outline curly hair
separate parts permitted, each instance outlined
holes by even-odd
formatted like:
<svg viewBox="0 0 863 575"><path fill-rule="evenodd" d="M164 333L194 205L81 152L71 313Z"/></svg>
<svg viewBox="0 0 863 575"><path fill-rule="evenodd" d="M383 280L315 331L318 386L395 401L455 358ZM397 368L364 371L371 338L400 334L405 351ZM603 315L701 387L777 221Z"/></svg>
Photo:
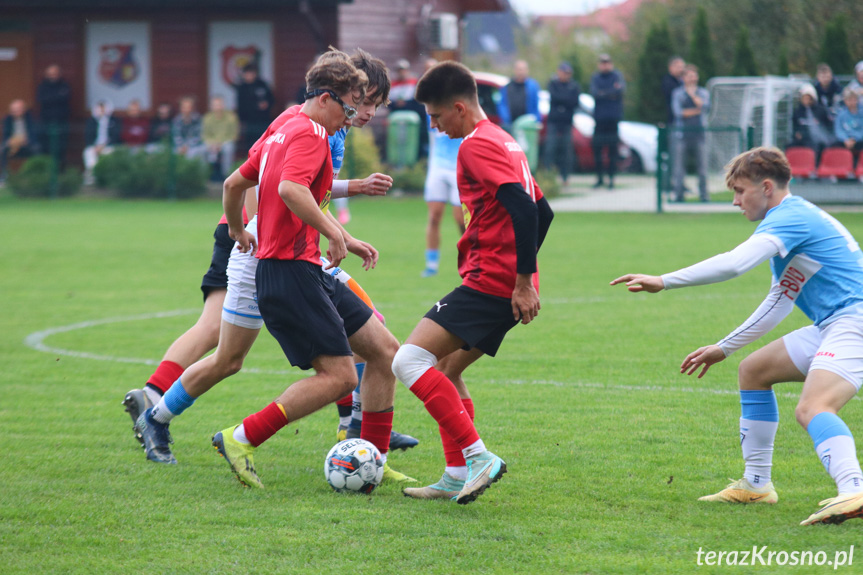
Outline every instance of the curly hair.
<svg viewBox="0 0 863 575"><path fill-rule="evenodd" d="M738 155L725 166L726 178L726 185L732 190L735 182L741 179L747 179L751 181L758 182L768 179L772 180L779 188L786 188L791 178L791 170L788 160L782 151L774 147L758 147Z"/></svg>

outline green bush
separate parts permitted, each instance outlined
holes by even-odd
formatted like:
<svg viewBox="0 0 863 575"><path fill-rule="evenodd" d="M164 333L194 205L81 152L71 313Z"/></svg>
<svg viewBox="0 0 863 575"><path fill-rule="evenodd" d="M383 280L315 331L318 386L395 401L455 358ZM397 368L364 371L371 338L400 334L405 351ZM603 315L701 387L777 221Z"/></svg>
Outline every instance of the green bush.
<svg viewBox="0 0 863 575"><path fill-rule="evenodd" d="M342 168L338 179L361 179L373 173L383 172L379 150L375 143L373 134L370 129L354 129L348 131L345 146L345 153Z"/></svg>
<svg viewBox="0 0 863 575"><path fill-rule="evenodd" d="M140 151L136 152L120 147L112 153L100 157L99 161L94 168L94 178L98 186L115 190L119 196L129 198L163 198L174 197L182 199L196 197L206 192L206 184L209 174L209 166L203 161L174 154L165 146L152 153ZM169 188L172 180L170 173L173 173L174 191Z"/></svg>
<svg viewBox="0 0 863 575"><path fill-rule="evenodd" d="M393 178L393 188L408 192L422 192L424 189L427 171L427 160L423 159L411 166L398 169L393 167L389 173Z"/></svg>
<svg viewBox="0 0 863 575"><path fill-rule="evenodd" d="M52 196L51 181L51 175L54 168L54 160L48 155L30 157L22 166L19 171L9 176L8 185L14 195L23 198L43 198ZM58 197L69 197L79 192L82 184L82 177L79 171L73 168L69 167L57 176L57 188L56 192Z"/></svg>
<svg viewBox="0 0 863 575"><path fill-rule="evenodd" d="M561 186L557 178L556 172L554 170L544 169L539 169L534 172L533 175L545 198L551 199L560 196L561 192Z"/></svg>

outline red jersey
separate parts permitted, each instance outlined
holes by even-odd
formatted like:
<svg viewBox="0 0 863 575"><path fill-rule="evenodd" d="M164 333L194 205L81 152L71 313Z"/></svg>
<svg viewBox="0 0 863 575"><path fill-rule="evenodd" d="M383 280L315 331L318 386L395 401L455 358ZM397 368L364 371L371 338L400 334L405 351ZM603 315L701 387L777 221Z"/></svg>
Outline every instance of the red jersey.
<svg viewBox="0 0 863 575"><path fill-rule="evenodd" d="M261 259L300 260L320 265L319 232L288 209L278 192L279 183L287 180L309 188L317 204L326 206L333 177L333 172L327 132L323 127L304 114L299 112L269 135L260 146L254 145L250 151L250 157L240 168L241 175L246 179L259 182L258 201L258 250L256 256Z"/></svg>
<svg viewBox="0 0 863 575"><path fill-rule="evenodd" d="M481 120L471 134L465 137L459 149L457 163L457 181L466 227L465 233L458 242L458 270L465 286L490 295L511 298L515 286L517 261L514 230L511 217L503 205L495 197L500 186L507 183L520 183L534 203L543 196L531 174L526 156L514 139L505 131L488 120ZM538 274L533 275L534 286L538 288Z"/></svg>

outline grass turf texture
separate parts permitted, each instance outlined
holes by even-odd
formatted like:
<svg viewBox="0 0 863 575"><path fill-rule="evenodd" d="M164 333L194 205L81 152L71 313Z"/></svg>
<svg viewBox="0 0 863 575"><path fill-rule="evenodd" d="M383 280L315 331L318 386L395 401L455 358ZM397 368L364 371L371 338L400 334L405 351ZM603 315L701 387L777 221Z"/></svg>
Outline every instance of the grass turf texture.
<svg viewBox="0 0 863 575"><path fill-rule="evenodd" d="M210 445L210 435L263 407L303 373L290 367L266 331L250 354L246 371L219 385L172 425L178 467L147 463L119 403L127 389L141 386L154 368L136 360L157 362L171 341L195 321L201 306L199 281L208 264L214 225L222 210L216 202L163 203L78 200L22 202L3 197L0 214L8 245L0 264L0 289L6 303L0 324L0 424L4 465L0 469L0 558L7 573L315 573L353 571L384 573L643 573L748 572L755 568L696 566L696 551L709 550L825 551L829 558L859 542L859 520L839 526L798 527L835 488L792 415L800 384L779 386L780 425L773 477L781 496L779 505L745 507L695 502L698 496L717 491L742 473L737 426L736 366L747 350L718 365L702 380L679 375L677 366L689 351L722 338L759 304L770 282L767 266L726 284L646 295L609 287L608 280L627 272L661 273L732 248L755 228L740 215L558 214L541 254L543 308L537 322L511 331L496 359L483 358L465 378L476 402L478 427L489 447L505 459L511 472L471 506L406 499L395 485L383 485L371 497L334 494L323 478L322 458L335 442L336 412L332 406L286 428L257 451L256 463L267 490L243 490ZM355 259L344 264L370 294L402 342L427 308L457 284L453 225L444 220L441 275L422 280L425 207L418 199L352 200L351 233L376 245L382 254L378 269L363 273ZM420 447L391 455L392 466L428 484L438 479L444 465L436 425L406 388L397 386L395 428L421 439ZM131 360L105 361L34 351L23 344L27 335L54 326L186 309L175 317L118 321L51 335L46 346ZM854 400L842 413L853 432L863 433L860 402ZM807 322L797 311L760 344ZM838 216L858 238L863 238L863 214ZM757 572L819 572L827 567L758 567Z"/></svg>

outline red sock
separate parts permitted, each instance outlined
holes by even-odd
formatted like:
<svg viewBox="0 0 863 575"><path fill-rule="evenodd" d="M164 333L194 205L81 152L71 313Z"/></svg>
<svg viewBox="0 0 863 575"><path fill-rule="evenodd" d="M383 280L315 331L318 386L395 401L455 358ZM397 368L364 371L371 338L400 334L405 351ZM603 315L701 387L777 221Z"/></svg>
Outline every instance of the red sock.
<svg viewBox="0 0 863 575"><path fill-rule="evenodd" d="M159 389L164 394L171 386L184 372L184 368L175 362L167 361L162 361L148 380L147 383Z"/></svg>
<svg viewBox="0 0 863 575"><path fill-rule="evenodd" d="M388 452L394 412L393 411L383 412L371 412L363 411L362 425L360 438L369 441L378 448L382 455Z"/></svg>
<svg viewBox="0 0 863 575"><path fill-rule="evenodd" d="M348 393L346 396L336 401L336 405L341 406L352 406L353 401L352 398L352 393Z"/></svg>
<svg viewBox="0 0 863 575"><path fill-rule="evenodd" d="M284 413L274 401L262 410L249 416L243 420L244 431L247 438L253 446L257 447L272 436L288 423Z"/></svg>
<svg viewBox="0 0 863 575"><path fill-rule="evenodd" d="M447 467L464 467L466 463L462 450L443 428L439 427L446 463ZM466 411L470 417L471 421L474 421L474 405L471 398L464 399L463 397L462 402Z"/></svg>
<svg viewBox="0 0 863 575"><path fill-rule="evenodd" d="M462 450L481 439L475 429L468 413L454 385L443 373L434 368L430 368L411 386L410 391L423 401L427 410L438 423Z"/></svg>

